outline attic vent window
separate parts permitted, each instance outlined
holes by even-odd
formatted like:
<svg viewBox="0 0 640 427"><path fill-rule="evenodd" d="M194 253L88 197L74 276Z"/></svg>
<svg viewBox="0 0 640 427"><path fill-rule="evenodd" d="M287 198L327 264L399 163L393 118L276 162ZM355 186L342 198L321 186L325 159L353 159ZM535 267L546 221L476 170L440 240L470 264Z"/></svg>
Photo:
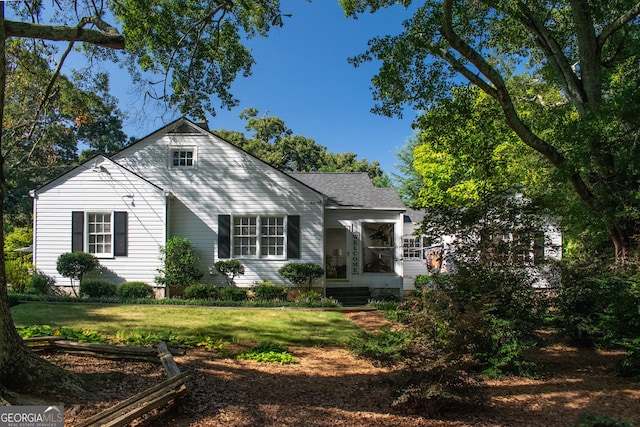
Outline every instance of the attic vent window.
<svg viewBox="0 0 640 427"><path fill-rule="evenodd" d="M179 149L171 151L171 165L174 167L184 167L191 168L195 166L195 149Z"/></svg>

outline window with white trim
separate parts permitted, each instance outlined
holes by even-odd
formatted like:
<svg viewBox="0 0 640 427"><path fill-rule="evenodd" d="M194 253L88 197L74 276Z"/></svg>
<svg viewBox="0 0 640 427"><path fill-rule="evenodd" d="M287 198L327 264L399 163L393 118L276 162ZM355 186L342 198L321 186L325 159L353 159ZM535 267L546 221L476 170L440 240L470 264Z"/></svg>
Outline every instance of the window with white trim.
<svg viewBox="0 0 640 427"><path fill-rule="evenodd" d="M191 168L195 166L195 150L191 148L184 148L180 149L175 149L171 150L171 163L172 167L180 168L184 167L187 168Z"/></svg>
<svg viewBox="0 0 640 427"><path fill-rule="evenodd" d="M424 257L423 253L425 245L425 236L405 236L403 239L403 259L416 260L423 259Z"/></svg>
<svg viewBox="0 0 640 427"><path fill-rule="evenodd" d="M97 256L103 255L110 256L113 254L113 238L112 215L111 213L87 213L87 224L88 252Z"/></svg>
<svg viewBox="0 0 640 427"><path fill-rule="evenodd" d="M284 217L261 217L261 256L265 257L268 256L276 256L280 257L284 256L285 243L284 226Z"/></svg>
<svg viewBox="0 0 640 427"><path fill-rule="evenodd" d="M233 256L238 257L283 258L285 255L286 241L285 216L234 216L233 221Z"/></svg>

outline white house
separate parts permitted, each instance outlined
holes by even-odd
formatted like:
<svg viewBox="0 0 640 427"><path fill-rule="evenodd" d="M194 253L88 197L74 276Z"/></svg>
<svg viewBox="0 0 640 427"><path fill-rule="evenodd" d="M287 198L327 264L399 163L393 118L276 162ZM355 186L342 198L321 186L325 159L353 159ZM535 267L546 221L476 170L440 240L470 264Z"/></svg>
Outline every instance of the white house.
<svg viewBox="0 0 640 427"><path fill-rule="evenodd" d="M403 290L407 292L415 289L415 279L420 275L428 275L442 273L449 273L455 271L455 264L453 260L457 241L456 236L442 236L436 241L430 242L427 237L419 233L419 228L428 212L407 208L404 214L403 241ZM501 233L492 238L509 249L502 253L493 255L499 257L497 261L525 269L533 281L533 285L537 287L549 287L559 276L557 271L546 261L553 260L560 260L562 256L562 235L558 220L553 218L545 218L541 225L541 229L535 239L528 238L524 245L512 245L518 238L517 232Z"/></svg>
<svg viewBox="0 0 640 427"><path fill-rule="evenodd" d="M326 288L350 288L362 287L400 292L402 288L403 264L402 260L403 206L394 190L374 188L366 174L283 173L187 119L181 118L122 150L110 158L99 155L33 191L34 205L33 261L38 270L56 279L58 285L65 286L71 283L56 272L56 259L64 252L85 251L96 255L105 269L104 275L117 282L140 281L152 284L160 266L160 248L173 236L187 237L200 257L203 282L220 279L208 274L214 263L222 259L239 259L245 267L245 274L235 279L238 286L252 286L256 281L267 280L282 282L277 270L288 262L308 262L327 266ZM164 296L164 288L156 288L156 294Z"/></svg>

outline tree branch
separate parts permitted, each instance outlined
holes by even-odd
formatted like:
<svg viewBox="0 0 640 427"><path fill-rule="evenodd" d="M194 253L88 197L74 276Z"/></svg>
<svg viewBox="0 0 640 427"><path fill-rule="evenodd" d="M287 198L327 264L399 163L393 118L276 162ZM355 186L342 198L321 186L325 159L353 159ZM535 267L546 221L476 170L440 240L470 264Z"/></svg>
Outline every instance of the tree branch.
<svg viewBox="0 0 640 427"><path fill-rule="evenodd" d="M570 62L557 42L541 21L537 18L528 6L522 2L518 2L518 8L521 14L515 17L535 35L537 43L544 52L546 57L564 81L564 85L573 104L581 115L585 113L586 96L583 90L582 84Z"/></svg>
<svg viewBox="0 0 640 427"><path fill-rule="evenodd" d="M630 9L613 22L607 27L603 30L597 38L598 48L601 49L611 35L617 31L623 26L630 21L640 15L640 2L638 2Z"/></svg>
<svg viewBox="0 0 640 427"><path fill-rule="evenodd" d="M125 49L125 41L123 36L119 34L113 34L91 29L87 29L80 27L43 25L5 20L5 33L6 37L21 37L35 39L41 39L55 41L79 41L113 49ZM116 28L110 27L114 30Z"/></svg>
<svg viewBox="0 0 640 427"><path fill-rule="evenodd" d="M495 87L495 92L486 92L501 104L507 123L525 144L540 153L548 159L552 165L566 173L570 182L582 200L593 209L597 209L597 200L578 172L569 166L564 156L554 147L536 135L519 117L502 76L473 48L464 41L453 29L453 0L444 0L443 4L444 10L444 16L442 34L452 47L475 66ZM456 64L449 63L456 69Z"/></svg>

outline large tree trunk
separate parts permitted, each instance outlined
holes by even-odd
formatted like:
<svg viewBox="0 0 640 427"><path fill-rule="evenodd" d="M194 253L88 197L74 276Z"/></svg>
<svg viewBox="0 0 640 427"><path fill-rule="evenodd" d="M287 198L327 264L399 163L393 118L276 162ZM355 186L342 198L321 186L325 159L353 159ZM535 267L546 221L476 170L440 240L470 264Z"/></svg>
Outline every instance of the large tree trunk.
<svg viewBox="0 0 640 427"><path fill-rule="evenodd" d="M7 288L4 251L0 250L0 381L3 397L10 402L20 402L19 398L7 391L44 396L51 396L59 394L70 395L79 395L82 391L82 381L74 375L43 360L27 347L16 331L9 306ZM4 2L0 2L0 32L1 36L0 51L0 123L3 123L6 80L6 63L5 42L7 38L6 34L4 16ZM5 193L4 160L2 148L2 135L0 131L0 225L4 225L4 205ZM4 228L0 226L0 247L4 245Z"/></svg>

